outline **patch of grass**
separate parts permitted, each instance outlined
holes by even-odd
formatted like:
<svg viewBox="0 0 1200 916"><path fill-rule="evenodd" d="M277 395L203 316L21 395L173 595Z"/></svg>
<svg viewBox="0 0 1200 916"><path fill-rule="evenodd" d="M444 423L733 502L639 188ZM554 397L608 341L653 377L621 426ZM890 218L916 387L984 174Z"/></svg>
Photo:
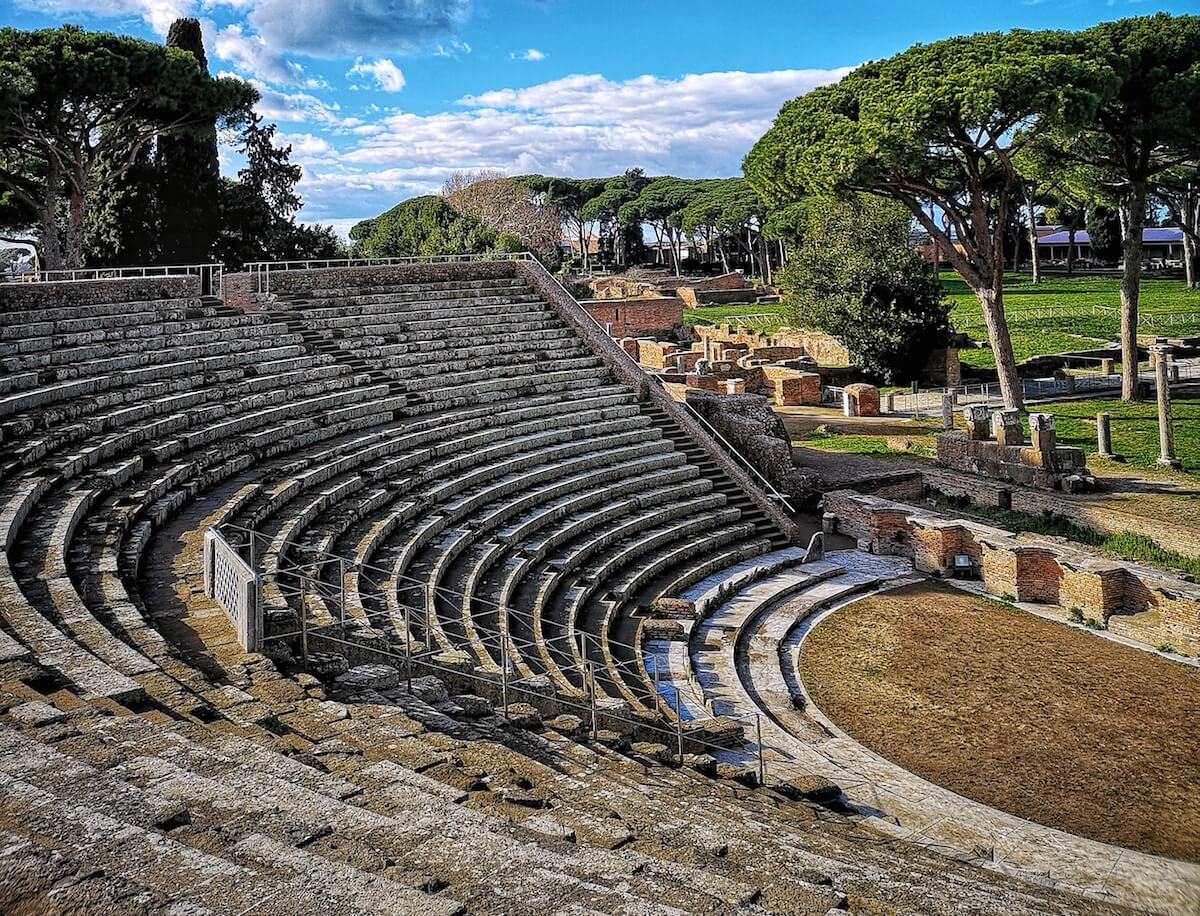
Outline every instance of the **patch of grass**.
<svg viewBox="0 0 1200 916"><path fill-rule="evenodd" d="M842 435L832 432L824 432L819 429L812 431L804 440L799 440L796 444L823 450L844 453L891 457L900 456L931 458L936 457L936 440L929 434L906 436Z"/></svg>
<svg viewBox="0 0 1200 916"><path fill-rule="evenodd" d="M972 505L967 506L959 505L959 509L965 514L983 519L1008 530L1060 537L1091 547L1113 556L1172 572L1180 572L1200 578L1200 557L1187 556L1165 548L1145 535L1127 531L1105 536L1053 513L1045 512L1038 515L988 506Z"/></svg>
<svg viewBox="0 0 1200 916"><path fill-rule="evenodd" d="M784 307L782 303L757 303L746 305L726 305L689 309L685 309L683 315L683 324L690 327L699 324L717 325L737 316L764 315L776 315L776 319L764 323L754 322L754 328L771 334L785 324L786 320L783 313Z"/></svg>
<svg viewBox="0 0 1200 916"><path fill-rule="evenodd" d="M1101 549L1145 564L1169 570L1187 573L1200 579L1200 557L1185 556L1165 548L1145 535L1126 531L1104 538L1099 545Z"/></svg>
<svg viewBox="0 0 1200 916"><path fill-rule="evenodd" d="M1005 306L1015 353L1018 361L1037 355L1092 348L1117 338L1119 330L1119 276L1068 276L1051 274L1035 285L1029 274L1009 274L1005 286ZM1200 291L1186 289L1180 280L1145 279L1142 283L1139 301L1141 333L1169 333L1173 336L1200 331ZM942 284L952 305L951 317L955 324L975 339L986 341L987 336L978 299L954 272L942 272ZM963 350L960 357L964 363L982 367L995 367L991 349ZM1166 325L1157 322L1163 314L1197 313L1187 320ZM1054 309L1054 315L1036 314L1038 309Z"/></svg>
<svg viewBox="0 0 1200 916"><path fill-rule="evenodd" d="M1068 612L1068 620L1073 623L1082 624L1084 620L1084 616L1081 609L1077 607L1071 607Z"/></svg>
<svg viewBox="0 0 1200 916"><path fill-rule="evenodd" d="M1113 449L1132 465L1147 468L1154 467L1159 454L1157 406L1153 400L1131 403L1108 398L1061 402L1050 402L1031 409L1055 415L1057 439L1060 444L1082 448L1086 454L1093 455L1097 452L1095 419L1098 412L1109 412L1112 419ZM1172 411L1176 453L1189 473L1200 473L1200 397L1172 398Z"/></svg>

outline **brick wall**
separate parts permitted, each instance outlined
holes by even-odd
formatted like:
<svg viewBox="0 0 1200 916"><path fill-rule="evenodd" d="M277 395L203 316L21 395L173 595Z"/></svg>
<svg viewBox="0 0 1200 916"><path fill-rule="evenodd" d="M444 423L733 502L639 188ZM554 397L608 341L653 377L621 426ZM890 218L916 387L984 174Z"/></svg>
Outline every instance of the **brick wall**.
<svg viewBox="0 0 1200 916"><path fill-rule="evenodd" d="M990 594L1046 605L1061 618L1078 609L1084 616L1107 622L1109 630L1155 647L1165 644L1188 655L1200 655L1200 586L1158 570L1100 556L1069 542L1004 531L968 520L950 518L911 506L845 489L824 494L821 508L837 517L837 531L858 538L869 538L875 553L909 555L919 570L937 575L953 573L955 555L964 554L972 559L973 569Z"/></svg>
<svg viewBox="0 0 1200 916"><path fill-rule="evenodd" d="M610 333L615 337L634 336L665 336L682 323L684 304L679 298L660 298L609 300L590 300L579 303L602 326L611 325Z"/></svg>

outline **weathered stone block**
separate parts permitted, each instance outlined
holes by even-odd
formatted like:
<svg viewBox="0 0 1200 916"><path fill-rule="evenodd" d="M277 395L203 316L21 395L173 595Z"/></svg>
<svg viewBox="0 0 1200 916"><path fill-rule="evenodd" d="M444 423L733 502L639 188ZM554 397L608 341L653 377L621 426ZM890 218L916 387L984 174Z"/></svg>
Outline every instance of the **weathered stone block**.
<svg viewBox="0 0 1200 916"><path fill-rule="evenodd" d="M781 406L819 406L821 402L821 382L819 373L803 372L797 372L793 377L779 378L775 381L777 403Z"/></svg>
<svg viewBox="0 0 1200 916"><path fill-rule="evenodd" d="M861 383L855 383L844 387L844 412L847 417L878 417L880 413L880 397L878 388L872 385Z"/></svg>

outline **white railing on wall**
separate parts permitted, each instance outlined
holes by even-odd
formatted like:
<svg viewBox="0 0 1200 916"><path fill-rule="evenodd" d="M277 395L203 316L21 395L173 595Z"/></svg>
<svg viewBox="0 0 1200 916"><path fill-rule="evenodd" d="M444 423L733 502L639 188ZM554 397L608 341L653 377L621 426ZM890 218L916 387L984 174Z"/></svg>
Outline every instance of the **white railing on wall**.
<svg viewBox="0 0 1200 916"><path fill-rule="evenodd" d="M261 603L261 585L258 575L216 529L210 528L205 530L203 547L204 557L204 588L206 596L217 603L227 614L240 644L246 652L258 652L261 646L263 627Z"/></svg>
<svg viewBox="0 0 1200 916"><path fill-rule="evenodd" d="M224 265L219 263L180 265L154 265L119 267L72 268L51 270L30 271L25 273L0 273L0 284L54 283L78 281L109 280L187 276L198 276L201 281L201 294L221 297L223 293Z"/></svg>
<svg viewBox="0 0 1200 916"><path fill-rule="evenodd" d="M531 252L523 251L513 253L451 254L382 258L303 259L299 260L250 262L244 268L251 276L255 293L270 294L271 274L287 271L308 270L320 270L382 266L399 266L413 264L513 260L537 260Z"/></svg>

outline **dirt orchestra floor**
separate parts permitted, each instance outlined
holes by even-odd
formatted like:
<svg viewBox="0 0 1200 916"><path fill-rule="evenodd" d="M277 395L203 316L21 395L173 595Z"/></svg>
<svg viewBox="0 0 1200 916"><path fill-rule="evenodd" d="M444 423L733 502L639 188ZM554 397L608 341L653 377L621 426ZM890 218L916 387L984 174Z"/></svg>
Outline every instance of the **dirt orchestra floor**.
<svg viewBox="0 0 1200 916"><path fill-rule="evenodd" d="M1182 859L1200 862L1200 671L937 583L920 583L859 601L825 618L805 640L801 660L802 679L819 707L838 725L876 752L941 786L1034 821L1096 839Z"/></svg>

